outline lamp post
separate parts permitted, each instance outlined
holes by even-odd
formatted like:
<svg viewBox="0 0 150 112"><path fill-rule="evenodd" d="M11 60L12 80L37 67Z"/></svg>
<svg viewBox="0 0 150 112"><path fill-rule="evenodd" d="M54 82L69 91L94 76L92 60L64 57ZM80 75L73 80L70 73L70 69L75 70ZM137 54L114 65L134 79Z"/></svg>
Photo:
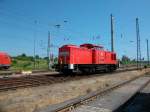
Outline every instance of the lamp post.
<svg viewBox="0 0 150 112"><path fill-rule="evenodd" d="M52 46L51 41L50 31L48 31L48 38L47 51L47 61L48 69L51 69L51 67L53 63L54 62L50 59L53 58L53 53L52 55L51 48L52 47L51 44ZM60 24L57 24L53 25L49 25L54 27L56 27L54 28L60 29L62 25ZM69 21L65 20L62 22L66 23Z"/></svg>

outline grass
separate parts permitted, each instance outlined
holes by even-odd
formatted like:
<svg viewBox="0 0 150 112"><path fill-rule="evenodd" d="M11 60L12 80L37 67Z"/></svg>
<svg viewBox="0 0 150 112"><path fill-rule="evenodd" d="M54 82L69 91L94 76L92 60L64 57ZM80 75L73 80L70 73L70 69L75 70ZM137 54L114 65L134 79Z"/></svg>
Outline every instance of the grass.
<svg viewBox="0 0 150 112"><path fill-rule="evenodd" d="M39 69L37 70L42 69L47 69L48 68L47 61L48 60L42 59L37 59L35 63L35 69L34 66L34 61L33 60L29 60L17 59L13 59L12 65L10 69L13 70L30 70Z"/></svg>

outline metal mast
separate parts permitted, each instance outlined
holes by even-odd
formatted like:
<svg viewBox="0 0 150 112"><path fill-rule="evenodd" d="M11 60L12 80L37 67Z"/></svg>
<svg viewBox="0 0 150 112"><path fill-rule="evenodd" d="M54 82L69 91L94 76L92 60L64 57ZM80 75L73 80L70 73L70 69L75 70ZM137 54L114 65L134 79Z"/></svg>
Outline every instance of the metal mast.
<svg viewBox="0 0 150 112"><path fill-rule="evenodd" d="M140 68L141 68L141 54L140 43L140 39L139 26L139 21L137 17L136 19L136 28L137 42L137 69Z"/></svg>
<svg viewBox="0 0 150 112"><path fill-rule="evenodd" d="M34 37L34 70L36 67L36 42L37 36L36 38L37 34L36 29L37 24L37 20L34 21L35 26Z"/></svg>
<svg viewBox="0 0 150 112"><path fill-rule="evenodd" d="M48 39L47 52L47 59L48 69L50 69L51 65L50 52L50 32L48 30Z"/></svg>
<svg viewBox="0 0 150 112"><path fill-rule="evenodd" d="M111 51L114 52L114 18L111 13Z"/></svg>
<svg viewBox="0 0 150 112"><path fill-rule="evenodd" d="M150 64L149 61L149 44L148 39L146 40L147 44L147 56L148 66Z"/></svg>
<svg viewBox="0 0 150 112"><path fill-rule="evenodd" d="M36 57L35 54L36 56L35 52L36 48L35 50L36 45L35 44L36 44L36 40L34 36L34 56L33 55L34 59L34 70L36 66Z"/></svg>

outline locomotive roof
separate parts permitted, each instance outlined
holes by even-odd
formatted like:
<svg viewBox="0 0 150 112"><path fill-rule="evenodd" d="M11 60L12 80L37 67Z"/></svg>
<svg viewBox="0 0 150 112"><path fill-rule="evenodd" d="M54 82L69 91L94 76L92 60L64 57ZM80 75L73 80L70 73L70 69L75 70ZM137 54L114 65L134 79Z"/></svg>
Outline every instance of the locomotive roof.
<svg viewBox="0 0 150 112"><path fill-rule="evenodd" d="M85 43L86 44L81 44L80 47L84 47L90 49L94 48L98 48L103 49L103 46L101 46L93 44ZM78 48L79 46L71 44L66 44L68 45L64 45L61 47L74 47Z"/></svg>
<svg viewBox="0 0 150 112"><path fill-rule="evenodd" d="M78 46L71 44L66 44L68 45L64 45L61 47L78 47Z"/></svg>
<svg viewBox="0 0 150 112"><path fill-rule="evenodd" d="M91 48L103 48L103 46L101 46L93 44L85 43L87 44L83 44L79 46L82 47L86 47L90 49Z"/></svg>

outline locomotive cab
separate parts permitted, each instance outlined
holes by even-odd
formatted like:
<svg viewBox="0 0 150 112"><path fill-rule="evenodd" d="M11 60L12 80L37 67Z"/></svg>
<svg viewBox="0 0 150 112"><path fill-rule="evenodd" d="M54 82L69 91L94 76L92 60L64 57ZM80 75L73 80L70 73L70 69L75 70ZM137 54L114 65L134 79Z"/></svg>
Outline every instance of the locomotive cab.
<svg viewBox="0 0 150 112"><path fill-rule="evenodd" d="M71 50L72 48L76 48L78 46L72 45L66 45L62 46L60 49L59 47L59 51L58 66L57 71L63 72L64 73L68 73L73 72L74 68L74 64L73 63L72 64L70 60L71 58Z"/></svg>

